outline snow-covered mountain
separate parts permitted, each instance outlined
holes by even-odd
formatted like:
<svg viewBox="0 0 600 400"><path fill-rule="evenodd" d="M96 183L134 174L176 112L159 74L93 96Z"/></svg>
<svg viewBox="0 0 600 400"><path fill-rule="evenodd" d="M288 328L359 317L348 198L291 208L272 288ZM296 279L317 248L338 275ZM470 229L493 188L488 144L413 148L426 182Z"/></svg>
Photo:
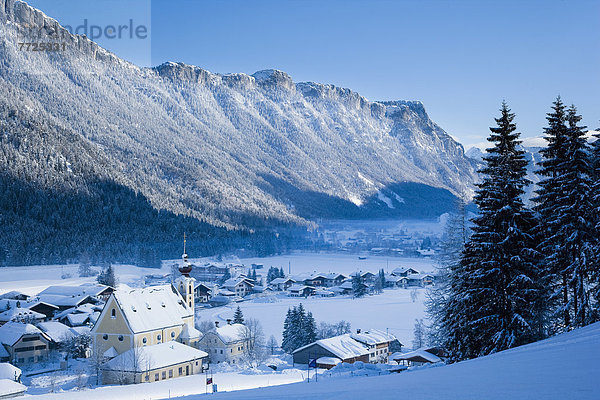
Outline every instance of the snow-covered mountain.
<svg viewBox="0 0 600 400"><path fill-rule="evenodd" d="M24 120L40 121L69 132L77 142L86 143L86 158L101 160L102 174L144 196L155 208L193 217L228 228L275 222L305 223L308 219L377 216L432 216L446 211L454 195L470 195L476 175L473 161L464 156L463 148L430 119L422 103L414 101L373 102L348 89L317 83L296 83L284 72L276 70L260 71L254 74L216 74L195 66L168 62L152 69L138 67L118 58L85 37L69 34L58 22L20 1L0 0L0 90L13 114ZM66 44L66 51L50 52L19 51L18 43L32 26L44 35L59 35ZM66 152L53 156L72 167L81 164L77 153ZM48 171L68 178L74 168ZM3 169L8 165L6 157L0 159ZM13 158L23 161L26 157L20 153ZM5 132L7 138L20 132ZM42 179L32 175L28 179Z"/></svg>

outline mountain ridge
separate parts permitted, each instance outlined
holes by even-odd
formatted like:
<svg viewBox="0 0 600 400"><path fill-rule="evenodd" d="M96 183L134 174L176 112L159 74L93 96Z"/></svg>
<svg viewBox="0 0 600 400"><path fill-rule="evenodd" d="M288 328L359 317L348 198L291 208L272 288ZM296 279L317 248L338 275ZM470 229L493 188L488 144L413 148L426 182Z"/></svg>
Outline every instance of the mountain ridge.
<svg viewBox="0 0 600 400"><path fill-rule="evenodd" d="M106 167L106 175L146 199L154 209L188 217L228 230L252 231L285 225L310 226L320 218L408 218L433 217L451 209L453 199L458 196L469 197L477 177L475 163L464 155L464 148L429 118L422 103L413 101L370 101L351 89L311 82L294 82L287 73L277 70L264 70L251 74L218 74L185 63L166 62L153 68L141 68L121 59L83 36L70 34L55 20L22 2L14 0L0 0L1 47L0 92L12 102L6 105L8 114L26 110L25 118L49 121L85 141ZM19 52L18 41L32 32L39 36L61 37L68 49L63 52ZM5 138L27 136L27 128L15 121ZM9 156L22 161L24 148L6 145ZM58 180L70 180L68 169L48 171ZM77 153L55 155L73 165L77 164ZM0 159L8 172L20 170L8 166L6 157Z"/></svg>

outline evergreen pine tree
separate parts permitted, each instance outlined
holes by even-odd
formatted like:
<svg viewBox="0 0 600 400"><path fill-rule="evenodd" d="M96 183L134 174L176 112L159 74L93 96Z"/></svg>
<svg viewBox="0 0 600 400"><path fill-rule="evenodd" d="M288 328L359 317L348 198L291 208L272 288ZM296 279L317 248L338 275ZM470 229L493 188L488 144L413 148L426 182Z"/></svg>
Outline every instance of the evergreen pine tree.
<svg viewBox="0 0 600 400"><path fill-rule="evenodd" d="M279 277L284 278L285 276L284 272L282 267L280 267L279 272Z"/></svg>
<svg viewBox="0 0 600 400"><path fill-rule="evenodd" d="M446 222L441 242L441 250L439 256L439 263L438 270L436 274L436 284L428 288L427 293L427 298L425 304L430 323L430 328L428 331L428 341L434 345L443 346L445 340L449 335L444 319L446 308L446 303L449 298L451 277L455 279L461 279L458 275L460 271L460 261L467 242L471 234L471 232L468 226L466 206L465 201L459 200L456 205L456 212L451 213ZM451 273L456 270L455 274Z"/></svg>
<svg viewBox="0 0 600 400"><path fill-rule="evenodd" d="M535 222L533 214L525 208L521 197L528 182L525 177L527 164L523 151L519 149L519 134L515 132L514 116L503 101L500 118L496 119L497 127L490 128L492 133L488 140L495 145L488 149L484 159L486 166L480 171L484 176L474 199L480 213L474 220L473 234L467 244L460 263L451 269L450 285L443 322L448 332L446 347L449 351L451 361L480 356L520 345L534 340L538 336L537 317L533 304L537 304L542 291L537 283L538 273L536 265L537 254L533 248L534 240L532 232Z"/></svg>
<svg viewBox="0 0 600 400"><path fill-rule="evenodd" d="M366 286L364 280L364 278L359 271L352 276L352 282L353 296L357 298L359 298L365 296L366 292Z"/></svg>
<svg viewBox="0 0 600 400"><path fill-rule="evenodd" d="M305 329L304 341L303 346L314 342L317 340L317 329L316 322L311 312L307 312L304 323Z"/></svg>
<svg viewBox="0 0 600 400"><path fill-rule="evenodd" d="M294 350L292 342L293 330L292 311L289 307L284 322L281 347L284 351L289 354Z"/></svg>
<svg viewBox="0 0 600 400"><path fill-rule="evenodd" d="M244 319L242 311L240 307L238 306L234 312L233 323L244 324Z"/></svg>
<svg viewBox="0 0 600 400"><path fill-rule="evenodd" d="M552 289L548 300L554 311L550 330L557 331L583 325L590 321L591 306L589 300L589 273L592 268L594 233L592 184L589 176L591 167L588 157L587 142L584 135L584 128L577 125L581 119L574 106L567 109L558 96L547 118L548 124L545 133L548 146L541 151L543 158L538 174L543 178L539 183L538 196L533 200L537 203L536 210L544 222L538 229L538 248L543 257L542 263L544 283Z"/></svg>

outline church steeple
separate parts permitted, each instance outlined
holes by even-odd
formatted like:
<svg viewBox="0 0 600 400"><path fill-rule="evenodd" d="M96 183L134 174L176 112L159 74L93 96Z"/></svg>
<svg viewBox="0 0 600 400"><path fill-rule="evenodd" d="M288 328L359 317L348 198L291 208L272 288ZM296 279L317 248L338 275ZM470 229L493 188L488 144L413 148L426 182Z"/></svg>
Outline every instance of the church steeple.
<svg viewBox="0 0 600 400"><path fill-rule="evenodd" d="M192 269L192 265L191 264L188 260L188 256L186 252L186 235L184 232L183 252L182 256L183 262L181 266L179 268L180 273L184 276L189 277L189 275Z"/></svg>
<svg viewBox="0 0 600 400"><path fill-rule="evenodd" d="M194 297L194 285L195 279L189 275L192 270L192 264L189 262L187 253L186 252L186 236L184 232L184 248L182 256L183 264L178 268L181 274L175 281L177 288L184 299L189 308L193 311L195 306Z"/></svg>

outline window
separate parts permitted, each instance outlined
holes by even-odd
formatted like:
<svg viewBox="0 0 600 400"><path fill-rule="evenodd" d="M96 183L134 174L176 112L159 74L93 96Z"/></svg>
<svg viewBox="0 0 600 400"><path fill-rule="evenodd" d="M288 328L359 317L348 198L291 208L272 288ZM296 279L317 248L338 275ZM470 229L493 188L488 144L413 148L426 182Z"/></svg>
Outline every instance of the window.
<svg viewBox="0 0 600 400"><path fill-rule="evenodd" d="M104 334L103 337L104 340L108 340L108 335L106 334Z"/></svg>
<svg viewBox="0 0 600 400"><path fill-rule="evenodd" d="M33 341L39 340L40 338L40 336L31 336L27 337L25 337L21 340L24 342Z"/></svg>
<svg viewBox="0 0 600 400"><path fill-rule="evenodd" d="M118 338L119 341L123 341L124 339L123 335L119 335Z"/></svg>
<svg viewBox="0 0 600 400"><path fill-rule="evenodd" d="M157 340L161 341L159 340L161 340L161 336L159 333L157 336Z"/></svg>
<svg viewBox="0 0 600 400"><path fill-rule="evenodd" d="M166 379L166 371L162 371L162 378L163 380Z"/></svg>
<svg viewBox="0 0 600 400"><path fill-rule="evenodd" d="M195 365L198 366L198 361L197 362L196 360Z"/></svg>
<svg viewBox="0 0 600 400"><path fill-rule="evenodd" d="M37 345L36 347L35 345L35 350L44 350L46 349L46 345Z"/></svg>
<svg viewBox="0 0 600 400"><path fill-rule="evenodd" d="M232 353L233 349L231 347L230 352L231 353Z"/></svg>
<svg viewBox="0 0 600 400"><path fill-rule="evenodd" d="M175 333L173 330L171 333L171 338L175 338Z"/></svg>
<svg viewBox="0 0 600 400"><path fill-rule="evenodd" d="M145 381L149 381L150 377L147 373L145 376Z"/></svg>
<svg viewBox="0 0 600 400"><path fill-rule="evenodd" d="M221 348L220 353L221 354L223 354L223 350Z"/></svg>
<svg viewBox="0 0 600 400"><path fill-rule="evenodd" d="M142 343L145 344L147 343L147 339L145 336L142 340Z"/></svg>
<svg viewBox="0 0 600 400"><path fill-rule="evenodd" d="M179 367L178 372L179 376L183 375L182 374L182 367Z"/></svg>
<svg viewBox="0 0 600 400"><path fill-rule="evenodd" d="M169 378L172 378L173 376L173 371L171 368L169 371Z"/></svg>
<svg viewBox="0 0 600 400"><path fill-rule="evenodd" d="M159 373L155 373L155 379L154 377L155 381L159 381Z"/></svg>
<svg viewBox="0 0 600 400"><path fill-rule="evenodd" d="M116 310L113 308L111 311L111 317L112 319L116 318Z"/></svg>

